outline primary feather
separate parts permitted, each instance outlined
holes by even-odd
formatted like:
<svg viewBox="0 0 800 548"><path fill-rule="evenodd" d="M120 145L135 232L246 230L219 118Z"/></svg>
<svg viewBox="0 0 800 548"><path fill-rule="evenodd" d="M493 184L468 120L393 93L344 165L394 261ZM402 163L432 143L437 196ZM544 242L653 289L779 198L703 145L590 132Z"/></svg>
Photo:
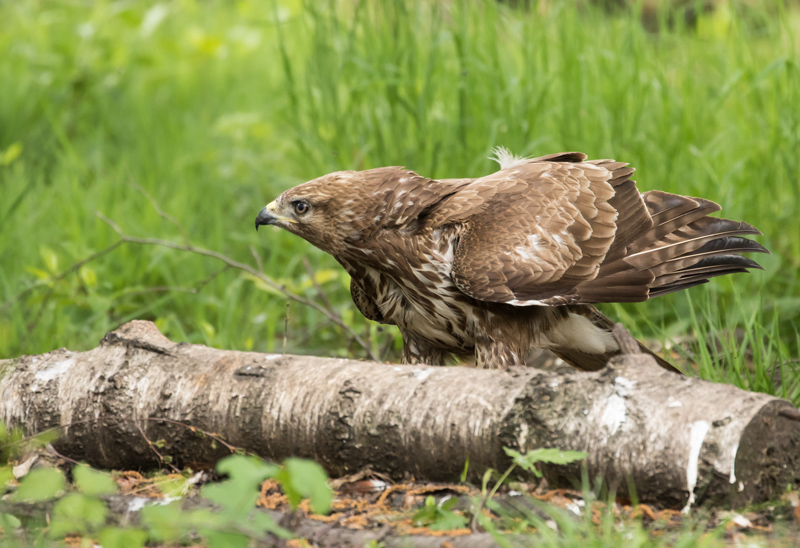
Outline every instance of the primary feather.
<svg viewBox="0 0 800 548"><path fill-rule="evenodd" d="M570 152L529 159L515 156L501 147L494 152L502 169L482 178L431 180L399 167L332 173L288 190L260 212L256 224L275 224L296 234L334 256L350 274L353 302L368 319L399 326L404 341L403 362L441 364L451 355L475 355L479 367L499 367L522 364L533 348L548 348L579 369L599 369L620 349L611 334L612 322L591 305L606 302L637 302L706 282L714 276L761 267L739 253L767 251L759 244L741 236L760 233L749 224L707 216L721 208L711 201L654 191L640 193L631 177L634 168L612 160L587 160L583 153Z"/></svg>

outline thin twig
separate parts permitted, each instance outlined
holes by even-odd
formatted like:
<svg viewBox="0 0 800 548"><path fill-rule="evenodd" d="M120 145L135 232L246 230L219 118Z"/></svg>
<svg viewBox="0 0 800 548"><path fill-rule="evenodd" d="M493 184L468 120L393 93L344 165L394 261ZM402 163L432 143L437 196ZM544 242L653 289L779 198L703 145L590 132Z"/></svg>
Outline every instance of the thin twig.
<svg viewBox="0 0 800 548"><path fill-rule="evenodd" d="M196 294L200 291L196 288L173 286L152 286L138 289L134 288L127 288L123 290L121 294L127 296L133 296L142 294L164 292L176 292L194 294Z"/></svg>
<svg viewBox="0 0 800 548"><path fill-rule="evenodd" d="M172 249L189 252L217 259L223 262L230 267L246 272L271 288L279 292L289 299L314 309L322 314L329 320L347 332L368 354L371 359L377 362L378 358L367 343L348 325L340 318L328 311L323 306L287 290L285 286L276 282L261 272L249 265L235 260L221 253L192 245L182 245L170 241L152 238L142 238L134 237L124 233L116 223L98 211L96 214L100 220L109 225L119 236L122 242L166 247Z"/></svg>
<svg viewBox="0 0 800 548"><path fill-rule="evenodd" d="M75 465L81 465L81 463L73 459L62 454L55 449L52 444L48 443L46 446L46 451L57 457L62 459ZM110 474L100 471L103 473L110 476Z"/></svg>
<svg viewBox="0 0 800 548"><path fill-rule="evenodd" d="M264 271L261 257L260 256L257 251L253 245L249 245L249 248L253 257L256 262L256 265L259 271L262 272Z"/></svg>
<svg viewBox="0 0 800 548"><path fill-rule="evenodd" d="M167 464L174 472L180 474L181 471L170 462L166 462L164 456L158 451L153 442L151 442L138 422L133 422L143 438L147 443L153 452L158 456L159 462L163 464Z"/></svg>
<svg viewBox="0 0 800 548"><path fill-rule="evenodd" d="M159 216L165 219L175 226L181 234L181 236L185 244L189 245L190 241L185 231L175 217L163 211L153 197L138 183L134 183L135 188L144 195Z"/></svg>

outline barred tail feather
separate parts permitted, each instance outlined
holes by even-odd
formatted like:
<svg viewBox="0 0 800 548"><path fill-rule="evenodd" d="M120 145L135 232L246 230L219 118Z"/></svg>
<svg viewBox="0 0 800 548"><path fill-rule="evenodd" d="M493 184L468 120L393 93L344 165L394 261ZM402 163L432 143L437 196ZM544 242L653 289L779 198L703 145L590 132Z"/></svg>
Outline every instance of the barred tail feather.
<svg viewBox="0 0 800 548"><path fill-rule="evenodd" d="M581 303L614 302L637 302L705 283L712 277L762 268L755 260L744 257L741 253L770 253L761 244L743 237L743 235L761 235L759 231L748 223L707 216L720 209L718 205L707 200L653 191L641 195L653 222L644 232L626 241L624 250L609 258L601 267L596 278L578 285L576 289Z"/></svg>

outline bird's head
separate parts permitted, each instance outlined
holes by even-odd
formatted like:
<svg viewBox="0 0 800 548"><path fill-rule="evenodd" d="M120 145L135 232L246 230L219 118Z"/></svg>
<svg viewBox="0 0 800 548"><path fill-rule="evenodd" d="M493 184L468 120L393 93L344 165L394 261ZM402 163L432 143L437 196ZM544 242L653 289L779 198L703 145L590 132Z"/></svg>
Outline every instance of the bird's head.
<svg viewBox="0 0 800 548"><path fill-rule="evenodd" d="M380 186L383 178L370 176L370 172L341 171L329 174L292 188L284 192L260 211L255 221L256 229L261 225L275 225L301 237L317 247L335 256L341 255L350 243L362 237L365 231L375 227L377 215L375 209L382 201L374 199L376 188Z"/></svg>

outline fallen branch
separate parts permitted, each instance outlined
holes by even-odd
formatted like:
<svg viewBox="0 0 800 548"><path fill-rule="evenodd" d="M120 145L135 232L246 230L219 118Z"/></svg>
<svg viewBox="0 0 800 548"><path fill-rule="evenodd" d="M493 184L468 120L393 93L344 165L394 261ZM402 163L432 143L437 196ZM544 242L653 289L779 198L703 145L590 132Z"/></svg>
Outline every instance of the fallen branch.
<svg viewBox="0 0 800 548"><path fill-rule="evenodd" d="M185 244L179 244L166 240L151 238L141 238L128 235L113 221L97 211L98 218L112 228L118 235L123 243L133 243L143 245L154 245L192 253L216 259L223 262L227 267L244 271L283 295L289 299L314 309L321 313L330 321L345 331L351 339L357 342L367 353L370 359L378 361L379 357L373 353L371 346L366 342L340 317L333 311L315 302L287 290L285 286L275 281L250 265L237 261L221 253L199 247L189 243Z"/></svg>
<svg viewBox="0 0 800 548"><path fill-rule="evenodd" d="M562 374L526 368L497 371L458 367L396 366L347 360L228 351L168 341L150 322L134 321L107 335L96 349L78 354L62 349L43 355L0 361L0 421L32 433L70 424L55 446L61 454L105 468L143 468L160 465L147 440L157 440L160 455L170 457L176 466L207 467L230 451L175 422L218 434L230 444L277 461L291 455L313 458L338 477L368 466L393 477L453 481L469 459L469 477L477 480L486 469L506 470L510 463L503 446L523 451L543 447L586 451L589 478L600 477L620 493L634 485L639 500L679 508L698 500L740 505L777 497L800 473L800 414L788 401L662 371L646 355L624 355L599 372ZM570 486L581 475L580 464L541 467L550 486ZM144 439L132 422L122 417L143 420Z"/></svg>

